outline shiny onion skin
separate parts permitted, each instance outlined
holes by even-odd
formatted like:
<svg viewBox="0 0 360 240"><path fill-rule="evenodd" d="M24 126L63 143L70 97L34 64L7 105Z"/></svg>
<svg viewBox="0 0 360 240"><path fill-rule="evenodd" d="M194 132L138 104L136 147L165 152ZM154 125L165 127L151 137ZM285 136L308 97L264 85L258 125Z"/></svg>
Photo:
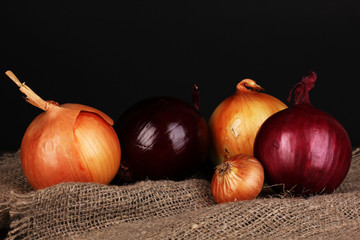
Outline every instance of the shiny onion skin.
<svg viewBox="0 0 360 240"><path fill-rule="evenodd" d="M313 87L317 77L315 73L311 72L309 76L303 78L301 82L296 85L292 91L294 94L294 104L288 108L275 114L265 121L258 133L255 142L255 155L263 165L266 173L266 181L271 185L279 185L278 191L287 190L297 194L309 195L333 192L342 182L347 174L351 163L352 149L349 137L342 125L332 116L324 112L313 107L310 103L308 92Z"/></svg>
<svg viewBox="0 0 360 240"><path fill-rule="evenodd" d="M175 98L169 97L155 97L142 100L132 106L119 118L114 127L118 135L123 148L121 165L119 171L118 176L121 181L130 182L146 179L168 179L179 180L193 173L197 170L207 157L209 138L208 127L206 122L197 109L185 102ZM194 105L199 106L195 95L195 100Z"/></svg>
<svg viewBox="0 0 360 240"><path fill-rule="evenodd" d="M214 198L217 203L222 203L255 199L260 193L262 189L264 181L264 170L260 162L255 158L251 156L241 154L237 154L228 159L216 167L211 183L211 191Z"/></svg>
<svg viewBox="0 0 360 240"><path fill-rule="evenodd" d="M214 165L217 165L233 155L241 153L252 156L253 154L253 145L256 134L261 125L268 117L277 112L286 108L287 106L275 97L264 93L259 92L262 88L250 79L244 79L238 84L236 93L222 101L217 107L212 114L209 121L209 127L211 139L210 156Z"/></svg>
<svg viewBox="0 0 360 240"><path fill-rule="evenodd" d="M104 184L110 183L117 173L120 163L121 153L120 144L116 133L112 126L113 122L112 119L102 112L94 108L79 104L71 104L71 103L60 105L52 101L44 101L33 92L25 84L21 84L11 72L7 72L7 75L17 83L21 91L27 95L28 102L44 110L44 112L38 115L31 123L28 127L23 137L20 150L21 164L25 175L30 185L36 190L45 188L63 182L94 182Z"/></svg>

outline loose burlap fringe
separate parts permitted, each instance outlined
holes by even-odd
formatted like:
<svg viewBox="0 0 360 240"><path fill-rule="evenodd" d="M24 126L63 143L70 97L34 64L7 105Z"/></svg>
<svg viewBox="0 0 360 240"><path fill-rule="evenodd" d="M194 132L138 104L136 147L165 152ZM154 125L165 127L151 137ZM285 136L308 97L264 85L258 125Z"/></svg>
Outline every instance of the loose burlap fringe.
<svg viewBox="0 0 360 240"><path fill-rule="evenodd" d="M216 204L211 195L209 181L202 179L190 179L183 181L145 181L125 186L108 186L90 183L64 183L39 191L32 191L22 173L18 153L5 155L0 161L0 182L1 186L0 199L0 224L2 215L6 214L10 229L6 239L240 239L244 238L269 239L358 239L360 232L360 149L353 151L351 168L343 184L332 194L313 196L308 198L262 194L255 200L221 204ZM12 183L4 183L6 179Z"/></svg>

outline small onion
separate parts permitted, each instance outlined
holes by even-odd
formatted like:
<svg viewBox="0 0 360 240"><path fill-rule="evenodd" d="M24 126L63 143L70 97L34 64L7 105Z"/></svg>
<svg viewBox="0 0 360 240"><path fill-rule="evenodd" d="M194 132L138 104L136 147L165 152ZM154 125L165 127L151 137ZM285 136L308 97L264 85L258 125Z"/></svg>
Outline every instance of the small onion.
<svg viewBox="0 0 360 240"><path fill-rule="evenodd" d="M212 114L209 121L209 125L211 140L210 156L214 164L217 165L233 155L241 153L252 156L253 154L253 144L257 131L266 119L273 114L287 107L286 105L276 98L267 94L258 92L258 90L264 90L251 79L243 79L237 86L237 90L235 94L227 98L219 104Z"/></svg>
<svg viewBox="0 0 360 240"><path fill-rule="evenodd" d="M110 183L117 173L120 163L121 153L119 140L116 133L112 127L113 123L112 119L102 112L94 108L79 104L66 104L60 105L52 101L45 101L38 96L26 85L21 83L10 70L5 73L19 86L20 90L27 96L26 100L33 105L45 111L38 115L28 127L23 137L21 145L21 162L24 173L29 183L35 190L45 188L63 182L93 182L105 184Z"/></svg>
<svg viewBox="0 0 360 240"><path fill-rule="evenodd" d="M263 165L265 170L267 182L271 185L278 185L283 187L276 188L281 191L284 189L297 194L307 195L333 192L342 182L346 176L350 167L352 152L352 148L348 134L340 123L332 116L312 106L310 102L308 93L314 86L317 76L313 71L309 76L303 77L300 83L296 84L290 93L289 102L291 99L291 94L294 93L294 104L288 108L277 113L267 119L261 127L256 137L254 151L256 156Z"/></svg>
<svg viewBox="0 0 360 240"><path fill-rule="evenodd" d="M262 189L264 181L264 170L260 162L255 158L251 156L240 154L238 154L233 156L217 166L211 182L211 190L214 198L217 203L222 203L246 200L252 200L258 196Z"/></svg>

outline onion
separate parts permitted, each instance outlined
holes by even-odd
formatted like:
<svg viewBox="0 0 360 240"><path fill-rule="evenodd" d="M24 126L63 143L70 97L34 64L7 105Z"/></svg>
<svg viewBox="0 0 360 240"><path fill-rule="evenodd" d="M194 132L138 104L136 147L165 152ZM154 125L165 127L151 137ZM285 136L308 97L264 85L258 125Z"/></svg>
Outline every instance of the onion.
<svg viewBox="0 0 360 240"><path fill-rule="evenodd" d="M27 95L27 101L33 105L45 111L36 117L28 127L24 135L21 145L21 162L24 173L29 183L35 190L45 188L63 182L93 182L107 184L116 176L120 163L121 152L119 140L116 133L112 127L113 123L112 119L102 112L94 108L78 104L66 104L60 105L52 101L45 101L38 96L26 85L21 83L10 70L5 73L20 87L20 91Z"/></svg>
<svg viewBox="0 0 360 240"><path fill-rule="evenodd" d="M240 154L253 155L253 144L257 131L266 119L273 114L287 107L286 105L276 98L267 94L258 92L258 90L264 90L251 79L243 79L237 86L237 90L235 94L227 98L219 104L212 114L209 121L209 125L211 140L210 156L214 164L217 165L233 155Z"/></svg>
<svg viewBox="0 0 360 240"><path fill-rule="evenodd" d="M264 181L264 170L260 162L255 158L251 156L240 154L238 154L233 156L217 166L211 182L211 190L214 198L217 203L222 203L246 200L252 200L258 196L262 189Z"/></svg>
<svg viewBox="0 0 360 240"><path fill-rule="evenodd" d="M317 76L313 71L309 76L303 77L300 83L296 84L290 93L289 102L291 99L291 94L294 93L294 104L289 108L279 112L267 119L261 127L257 135L255 142L255 156L260 160L264 167L266 175L266 178L270 185L282 185L284 189L300 194L307 195L333 192L342 182L346 176L350 166L351 161L352 149L349 137L342 125L332 116L320 110L313 107L310 102L308 93L315 83Z"/></svg>
<svg viewBox="0 0 360 240"><path fill-rule="evenodd" d="M175 98L169 97L157 97L145 99L133 105L119 118L114 127L118 135L123 148L122 156L122 160L118 175L120 180L128 182L149 178L154 180L159 179L172 179L176 180L181 179L194 173L202 164L207 156L209 140L208 127L206 122L197 109L199 105L198 96L198 88L195 84L193 94L194 104L196 108L185 102Z"/></svg>

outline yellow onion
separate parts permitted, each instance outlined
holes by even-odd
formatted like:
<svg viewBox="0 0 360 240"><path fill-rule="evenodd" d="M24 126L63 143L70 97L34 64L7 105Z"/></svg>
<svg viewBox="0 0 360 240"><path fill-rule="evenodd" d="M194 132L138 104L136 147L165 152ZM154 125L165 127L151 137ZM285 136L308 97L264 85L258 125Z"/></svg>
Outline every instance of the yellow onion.
<svg viewBox="0 0 360 240"><path fill-rule="evenodd" d="M19 81L10 70L5 73L19 86L20 90L27 96L26 100L33 105L45 111L35 118L28 127L23 137L21 145L21 162L24 173L29 183L35 190L45 188L63 182L92 182L104 184L108 184L115 177L120 165L121 152L119 139L113 127L113 120L103 112L91 107L79 104L73 104L69 103L60 105L53 101L45 101L38 96L27 86Z"/></svg>
<svg viewBox="0 0 360 240"><path fill-rule="evenodd" d="M252 79L243 79L237 86L237 91L231 96L227 98L219 104L212 114L209 120L209 126L211 137L211 143L210 156L214 164L217 165L235 154L244 154L253 156L253 146L256 135L263 122L269 117L280 110L287 108L285 104L278 99L270 95L258 91L263 90L263 88L258 85Z"/></svg>
<svg viewBox="0 0 360 240"><path fill-rule="evenodd" d="M254 157L242 154L237 154L228 159L216 167L211 183L211 191L214 198L217 203L222 203L255 199L258 196L262 189L264 181L264 170L260 162Z"/></svg>

